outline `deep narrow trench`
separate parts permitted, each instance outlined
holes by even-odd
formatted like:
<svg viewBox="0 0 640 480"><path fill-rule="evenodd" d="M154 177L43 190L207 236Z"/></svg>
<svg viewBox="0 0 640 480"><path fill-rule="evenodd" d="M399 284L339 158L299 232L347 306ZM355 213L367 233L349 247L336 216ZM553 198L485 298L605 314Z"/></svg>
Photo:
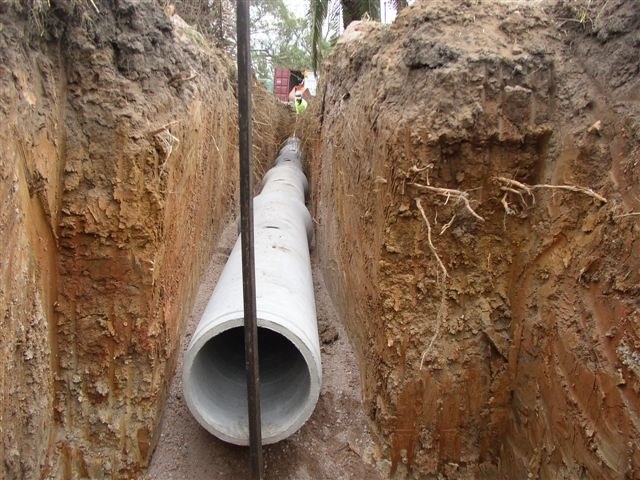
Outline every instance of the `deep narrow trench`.
<svg viewBox="0 0 640 480"><path fill-rule="evenodd" d="M254 89L254 156L256 173L261 177L292 129L303 139L316 237L311 259L324 374L319 400L311 418L293 436L264 448L267 480L438 479L640 479L640 104L635 100L640 89L640 4L637 0L436 2L415 0L389 26L369 20L351 24L321 64L315 97L297 118L262 86ZM3 240L0 264L0 479L249 479L248 449L225 443L203 429L187 409L182 386L183 357L238 234L233 205L238 193L237 70L224 49L213 48L173 7L154 1L36 2L0 4L0 230ZM205 358L234 368L232 381L239 386L244 368L239 354L234 365L225 355ZM293 377L304 372L291 349L273 362L287 362ZM234 398L226 403L232 412L245 411ZM35 13L47 21L34 29Z"/></svg>
<svg viewBox="0 0 640 480"><path fill-rule="evenodd" d="M376 479L381 478L371 463L374 456L374 444L367 427L367 420L362 409L359 372L353 349L326 289L318 267L318 260L313 250L311 255L317 313L320 333L323 370L323 383L319 401L311 418L299 431L284 441L265 447L266 478L275 480L357 479ZM179 358L166 406L157 448L152 458L146 478L150 480L200 480L249 478L248 450L222 441L209 434L189 413L182 394L182 353ZM230 218L203 276L189 320L181 351L185 350L202 314L236 240L237 226L236 220Z"/></svg>

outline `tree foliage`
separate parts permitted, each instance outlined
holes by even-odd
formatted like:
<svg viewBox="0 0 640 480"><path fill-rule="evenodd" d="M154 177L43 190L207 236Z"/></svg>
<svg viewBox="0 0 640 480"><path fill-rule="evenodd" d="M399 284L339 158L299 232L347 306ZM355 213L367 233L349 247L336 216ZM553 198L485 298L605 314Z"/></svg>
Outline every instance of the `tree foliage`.
<svg viewBox="0 0 640 480"><path fill-rule="evenodd" d="M354 20L360 20L366 17L372 20L380 21L380 0L340 0L339 3L333 3L333 8L331 8L332 2L329 0L310 0L310 4L309 17L311 21L312 37L312 65L315 72L323 58L323 51L321 47L323 37L322 33L328 18L329 27L329 31L337 32L338 28L335 25L337 14L341 9L342 23L344 29ZM389 0L389 3L399 11L408 5L408 0Z"/></svg>
<svg viewBox="0 0 640 480"><path fill-rule="evenodd" d="M298 70L308 69L311 65L311 54L310 41L311 31L309 21L305 18L298 18L288 9L283 0L254 0L251 7L252 49L252 57L254 70L258 78L271 88L273 79L273 70L276 66Z"/></svg>
<svg viewBox="0 0 640 480"><path fill-rule="evenodd" d="M298 70L311 68L311 29L309 19L296 17L287 7L283 0L252 0L250 12L251 16L251 46L253 67L257 77L270 88L273 81L273 70L276 66ZM208 39L234 56L236 48L235 33L235 0L174 0L176 11L186 22L193 26ZM328 44L321 47L328 49Z"/></svg>
<svg viewBox="0 0 640 480"><path fill-rule="evenodd" d="M251 29L253 66L258 78L271 88L273 79L273 69L277 66L298 70L303 70L311 67L315 71L334 43L340 28L340 22L345 29L351 21L367 17L373 20L380 20L380 0L309 0L309 13L307 18L297 18L287 7L283 0L251 0ZM231 54L235 56L235 0L173 0L177 13L207 38ZM408 0L388 0L398 11L407 6Z"/></svg>
<svg viewBox="0 0 640 480"><path fill-rule="evenodd" d="M314 72L317 72L319 64L335 42L338 36L341 11L341 6L339 1L333 0L310 0L310 8L308 16L311 23L311 61Z"/></svg>
<svg viewBox="0 0 640 480"><path fill-rule="evenodd" d="M379 0L342 0L342 9L343 25L345 29L352 21L362 19L366 14L371 20L380 21L380 4Z"/></svg>

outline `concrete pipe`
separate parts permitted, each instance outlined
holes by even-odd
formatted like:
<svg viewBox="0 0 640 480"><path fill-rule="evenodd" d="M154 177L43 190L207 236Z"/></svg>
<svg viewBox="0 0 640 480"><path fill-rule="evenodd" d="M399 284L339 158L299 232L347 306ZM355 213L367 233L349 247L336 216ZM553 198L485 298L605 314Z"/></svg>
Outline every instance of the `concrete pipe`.
<svg viewBox="0 0 640 480"><path fill-rule="evenodd" d="M312 235L312 219L304 203L307 181L301 169L299 143L290 140L280 154L297 154L297 161L283 161L268 171L264 178L262 191L254 200L255 258L260 371L262 438L264 444L275 443L289 436L299 429L311 415L319 397L322 372L313 287L308 246ZM239 445L248 445L249 439L244 348L242 282L240 238L232 251L185 355L183 371L183 384L185 400L192 414L203 427L222 440Z"/></svg>
<svg viewBox="0 0 640 480"><path fill-rule="evenodd" d="M297 138L289 138L285 143L283 147L280 151L275 161L275 165L285 164L289 162L293 163L295 165L302 171L302 159L299 141Z"/></svg>

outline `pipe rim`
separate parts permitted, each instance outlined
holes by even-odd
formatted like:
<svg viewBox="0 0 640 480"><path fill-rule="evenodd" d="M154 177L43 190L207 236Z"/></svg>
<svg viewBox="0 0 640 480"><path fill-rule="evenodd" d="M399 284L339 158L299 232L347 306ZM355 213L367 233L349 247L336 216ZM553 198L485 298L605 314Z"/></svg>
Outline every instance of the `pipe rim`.
<svg viewBox="0 0 640 480"><path fill-rule="evenodd" d="M309 393L303 409L294 419L274 434L266 436L263 428L262 443L266 445L276 443L289 437L303 426L312 415L319 398L321 386L321 366L316 363L314 354L309 348L304 340L289 329L275 321L265 318L258 312L257 328L264 328L280 334L294 345L305 361L310 380ZM246 438L239 438L213 425L204 418L191 395L191 378L190 373L195 359L202 348L213 338L231 329L244 326L244 319L240 311L241 316L220 322L210 329L200 332L196 331L191 343L186 352L183 370L183 394L187 405L191 413L201 426L218 438L228 443L243 446L249 446L248 429Z"/></svg>

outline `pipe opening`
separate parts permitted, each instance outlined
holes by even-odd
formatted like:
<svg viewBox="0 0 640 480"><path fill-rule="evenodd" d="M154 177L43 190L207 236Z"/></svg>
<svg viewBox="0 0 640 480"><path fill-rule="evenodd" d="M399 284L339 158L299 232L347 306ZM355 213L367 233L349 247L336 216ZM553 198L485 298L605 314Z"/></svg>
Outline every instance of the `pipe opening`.
<svg viewBox="0 0 640 480"><path fill-rule="evenodd" d="M244 350L244 332L242 327L236 327L225 331L210 339L198 352L193 362L191 382L194 405L207 423L233 438L242 438L248 435L247 395ZM311 380L308 366L303 356L293 343L281 334L263 327L258 327L261 399L262 434L265 441L290 429L304 412L309 400Z"/></svg>

